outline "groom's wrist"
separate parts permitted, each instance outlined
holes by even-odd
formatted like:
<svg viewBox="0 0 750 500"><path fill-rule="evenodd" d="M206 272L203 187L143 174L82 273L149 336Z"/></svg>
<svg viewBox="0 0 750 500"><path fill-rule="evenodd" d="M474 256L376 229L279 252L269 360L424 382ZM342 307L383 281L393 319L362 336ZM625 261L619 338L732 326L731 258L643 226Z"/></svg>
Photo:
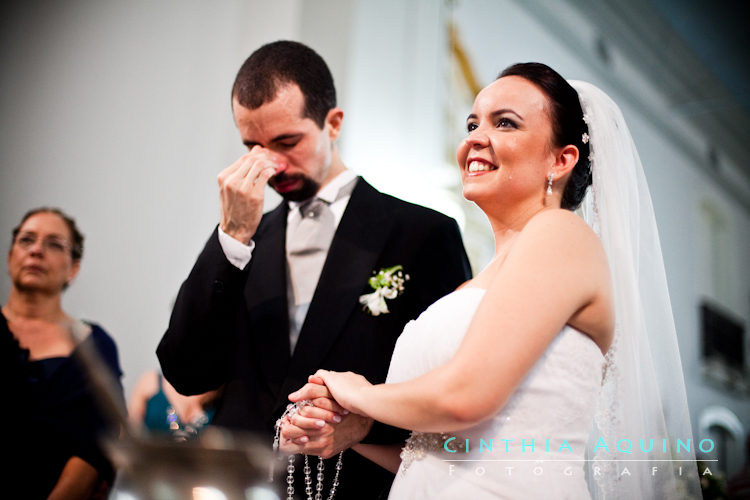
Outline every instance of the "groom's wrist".
<svg viewBox="0 0 750 500"><path fill-rule="evenodd" d="M357 414L351 413L344 418L349 419L348 430L345 437L347 444L346 448L349 448L358 444L369 434L374 423L372 418L359 415Z"/></svg>

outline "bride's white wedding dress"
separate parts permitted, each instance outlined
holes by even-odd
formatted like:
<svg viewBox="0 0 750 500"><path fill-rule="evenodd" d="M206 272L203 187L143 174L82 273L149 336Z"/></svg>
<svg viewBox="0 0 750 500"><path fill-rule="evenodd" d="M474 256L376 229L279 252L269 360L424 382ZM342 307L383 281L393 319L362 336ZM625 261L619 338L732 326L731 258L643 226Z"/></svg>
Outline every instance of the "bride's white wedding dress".
<svg viewBox="0 0 750 500"><path fill-rule="evenodd" d="M493 417L471 428L443 435L414 433L407 445L403 460L390 494L390 499L472 499L565 499L578 500L590 498L584 471L584 454L602 379L604 356L590 337L570 327L564 327L501 410ZM445 363L452 358L461 343L485 290L477 288L464 288L446 296L429 307L418 319L407 324L396 345L386 383L395 383L413 379ZM446 445L457 452L451 454L442 447L446 438L457 437Z"/></svg>

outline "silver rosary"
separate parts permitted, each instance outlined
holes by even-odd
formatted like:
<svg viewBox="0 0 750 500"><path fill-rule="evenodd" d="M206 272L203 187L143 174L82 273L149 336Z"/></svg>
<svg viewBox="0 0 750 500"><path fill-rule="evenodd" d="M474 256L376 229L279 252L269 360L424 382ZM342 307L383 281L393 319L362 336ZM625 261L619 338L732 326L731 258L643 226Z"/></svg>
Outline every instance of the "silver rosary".
<svg viewBox="0 0 750 500"><path fill-rule="evenodd" d="M304 472L305 492L307 496L307 500L323 500L323 489L324 471L325 465L322 458L318 455L316 492L313 498L313 493L311 472L312 470L309 464L308 455L304 455L304 460L305 463L303 471ZM297 403L289 404L285 411L275 424L275 434L273 446L274 453L278 454L280 436L280 432L285 416L290 418L298 413L300 409L306 406L314 406L310 400L304 400ZM293 474L295 470L294 461L294 455L289 455L287 469L287 500L293 500L295 490L293 485L294 481ZM336 471L327 500L333 500L339 485L339 475L343 466L342 462L343 450L339 455L336 465L335 464ZM269 482L273 482L274 466L273 461L270 467Z"/></svg>

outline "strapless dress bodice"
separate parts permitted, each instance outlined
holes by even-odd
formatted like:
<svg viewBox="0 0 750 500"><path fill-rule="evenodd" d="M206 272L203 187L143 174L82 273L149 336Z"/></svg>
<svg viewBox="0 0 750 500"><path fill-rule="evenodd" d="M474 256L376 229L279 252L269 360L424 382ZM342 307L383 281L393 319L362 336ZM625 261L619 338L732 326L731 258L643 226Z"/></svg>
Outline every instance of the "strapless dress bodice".
<svg viewBox="0 0 750 500"><path fill-rule="evenodd" d="M396 499L506 498L511 499L589 499L583 466L584 455L602 376L604 356L590 337L567 325L560 332L523 380L509 400L496 415L471 428L438 436L415 433L409 445L389 498ZM449 361L460 346L475 312L484 295L484 289L464 288L444 297L426 309L418 319L407 324L395 347L386 383L395 383L413 379ZM446 447L456 452L450 453L441 445L446 438L453 438ZM488 385L496 381L486 380Z"/></svg>

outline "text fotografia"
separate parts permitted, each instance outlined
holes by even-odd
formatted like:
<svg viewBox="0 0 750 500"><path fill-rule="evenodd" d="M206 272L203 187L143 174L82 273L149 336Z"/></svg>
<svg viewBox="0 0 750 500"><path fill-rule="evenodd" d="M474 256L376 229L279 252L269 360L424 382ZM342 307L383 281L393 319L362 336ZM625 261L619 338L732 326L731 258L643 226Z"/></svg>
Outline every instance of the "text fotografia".
<svg viewBox="0 0 750 500"><path fill-rule="evenodd" d="M500 466L499 470L502 475L504 469L508 476L523 474L528 473L527 469L531 469L534 476L541 476L545 474L545 468L538 464L526 468L517 466ZM694 466L675 466L668 474L689 475L693 475L699 470ZM561 472L566 476L575 476L583 473L582 468L566 467ZM474 473L479 476L484 475L489 468L492 473L496 475L497 471L491 470L489 465L476 467ZM614 472L621 477L633 476L626 465ZM657 476L666 468L654 466L649 468L651 476ZM602 476L602 467L593 465L591 473L595 476ZM448 475L453 475L457 466L453 464L448 464ZM702 476L713 475L709 468L706 466L701 474ZM552 471L554 473L560 471Z"/></svg>
<svg viewBox="0 0 750 500"><path fill-rule="evenodd" d="M557 445L549 440L521 439L520 442L513 439L485 440L480 438L478 443L470 443L469 438L462 441L455 437L446 438L443 446L444 450L450 453L468 453L478 445L480 453L494 453L496 448L501 452L511 453L511 446L514 452L518 452L519 446L522 453L530 452L561 453L566 452L575 453L572 447L565 438ZM603 438L599 438L591 451L595 453L601 450L608 452L615 449L619 452L625 454L631 454L639 448L635 448L632 440L624 438L608 445ZM660 447L662 453L670 453L672 448L667 439L661 439L661 447L657 446L655 451L653 439L639 439L638 446L642 453L657 453ZM676 439L676 453L691 453L691 439L682 440ZM708 453L714 449L714 442L710 439L704 439L699 442L697 447L701 452Z"/></svg>
<svg viewBox="0 0 750 500"><path fill-rule="evenodd" d="M561 472L568 477L583 474L583 462L590 462L590 473L600 477L607 461L616 468L606 467L610 472L625 477L632 475L628 468L630 462L654 462L648 468L652 476L657 476L665 469L680 476L696 474L697 470L691 446L694 444L691 439L671 441L664 439L655 443L653 439L638 439L635 445L633 440L625 438L607 443L604 438L600 438L591 450L574 450L565 438L564 440L506 439L470 441L451 437L444 441L443 450L454 455L444 458L443 462L499 462L493 465L487 464L470 466L478 476L484 475L488 468L496 469L492 474L503 473L510 475L532 472L536 477L545 474L544 462L549 462L553 473ZM593 456L598 452L605 452L611 457L615 450L622 454L618 458L603 458L583 459L583 451L591 451ZM706 454L715 448L712 439L704 439L699 441L696 448ZM580 462L581 466L551 465L555 462ZM465 459L461 453L473 452L472 457L477 457L477 451L483 454L478 458ZM447 473L452 476L459 465L449 464ZM713 475L707 466L702 472L702 476ZM689 459L680 459L679 453L691 454ZM666 464L656 464L656 462L672 462L671 466ZM468 464L462 464L461 468L466 471ZM551 453L550 458L544 457L543 453ZM496 453L492 457L483 453ZM518 451L528 454L519 456Z"/></svg>

